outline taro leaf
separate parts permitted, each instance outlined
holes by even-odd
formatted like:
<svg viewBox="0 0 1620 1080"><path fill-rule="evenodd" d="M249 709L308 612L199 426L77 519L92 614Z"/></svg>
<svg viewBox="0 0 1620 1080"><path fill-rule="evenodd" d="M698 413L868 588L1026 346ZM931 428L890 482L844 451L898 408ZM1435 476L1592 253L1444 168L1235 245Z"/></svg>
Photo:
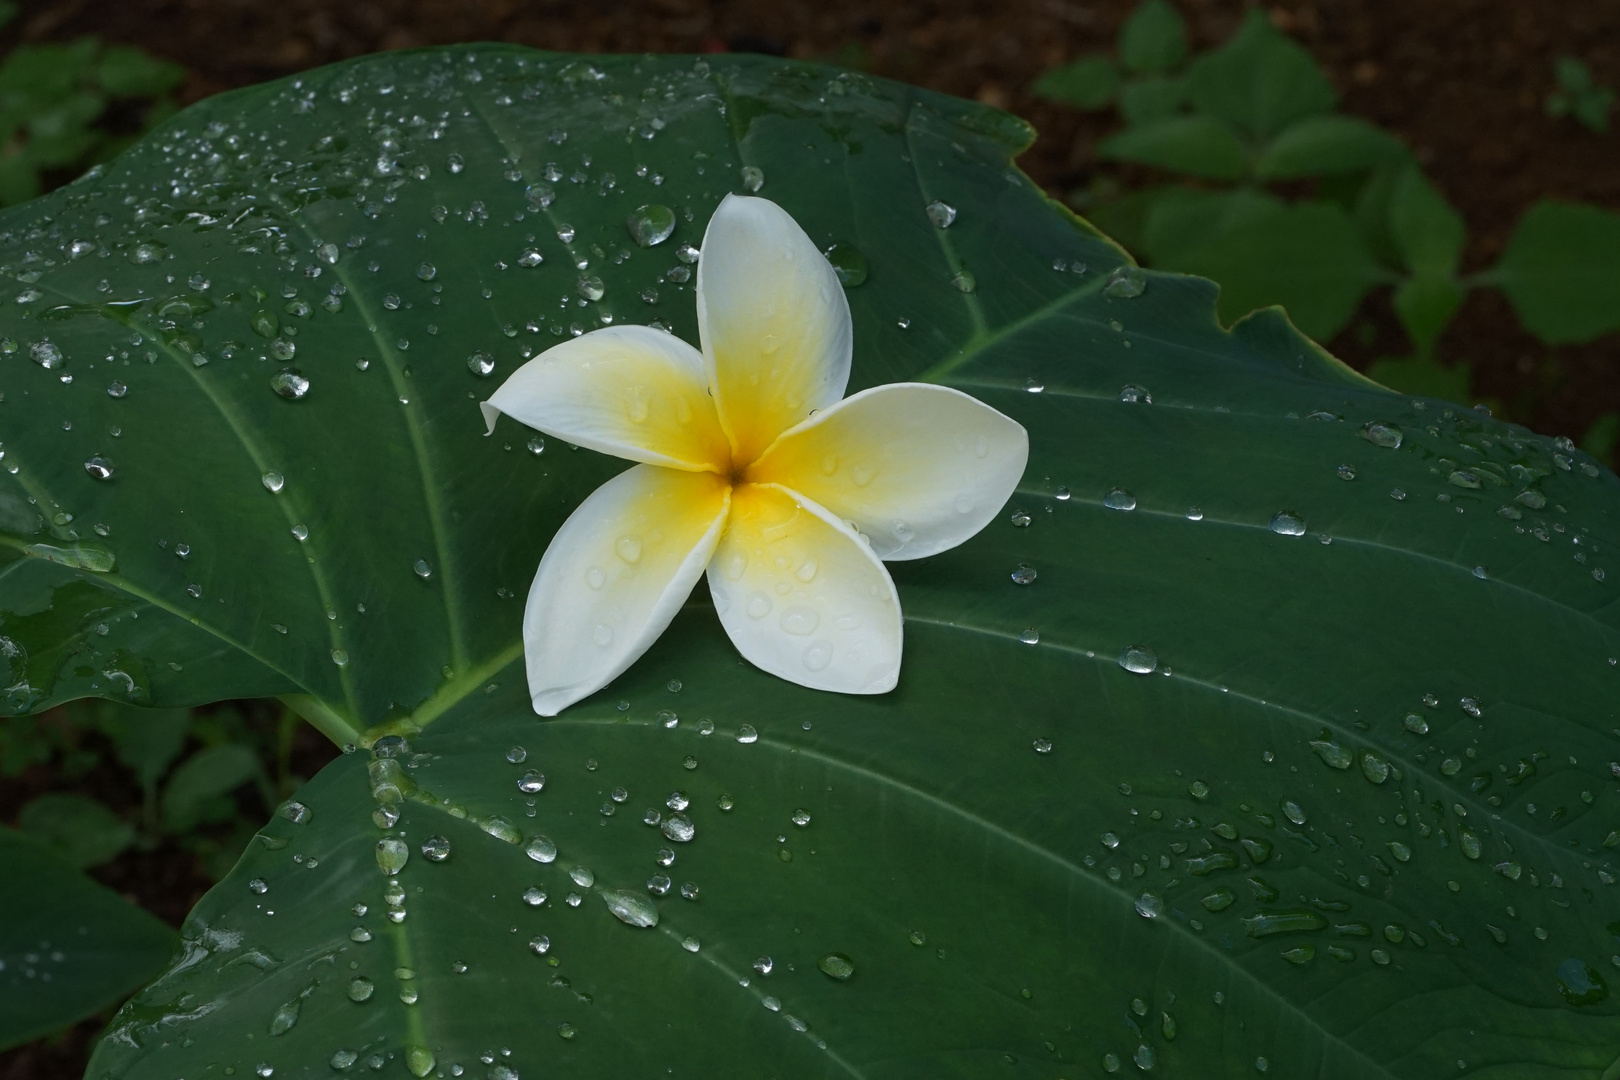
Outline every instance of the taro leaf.
<svg viewBox="0 0 1620 1080"><path fill-rule="evenodd" d="M154 917L91 880L29 838L0 827L0 862L5 872L0 881L0 1051L57 1030L111 1006L161 969L177 942L174 932Z"/></svg>
<svg viewBox="0 0 1620 1080"><path fill-rule="evenodd" d="M17 825L20 830L66 863L80 869L96 866L117 856L133 842L135 829L103 804L87 796L74 793L49 793L38 797L23 806L18 814Z"/></svg>
<svg viewBox="0 0 1620 1080"><path fill-rule="evenodd" d="M1247 150L1229 124L1210 116L1173 116L1130 127L1102 141L1097 148L1099 156L1107 159L1129 161L1205 178L1230 180L1242 176L1247 166Z"/></svg>
<svg viewBox="0 0 1620 1080"><path fill-rule="evenodd" d="M1133 72L1162 73L1175 67L1185 59L1188 50L1185 20L1169 0L1143 0L1132 13L1121 29L1118 44L1120 59L1126 69Z"/></svg>
<svg viewBox="0 0 1620 1080"><path fill-rule="evenodd" d="M1304 118L1283 130L1263 150L1256 161L1255 172L1260 179L1276 180L1368 170L1382 163L1404 158L1409 152L1396 137L1376 126L1357 118L1337 115L1318 115Z"/></svg>
<svg viewBox="0 0 1620 1080"><path fill-rule="evenodd" d="M1098 110L1106 107L1112 100L1119 84L1119 75L1113 61L1104 56L1088 56L1042 73L1031 89L1037 96L1088 110Z"/></svg>
<svg viewBox="0 0 1620 1080"><path fill-rule="evenodd" d="M1333 109L1338 97L1310 53L1278 31L1260 9L1252 9L1240 30L1228 42L1196 59L1187 70L1188 98L1198 111L1227 120L1259 140L1268 140L1296 120Z"/></svg>
<svg viewBox="0 0 1620 1080"><path fill-rule="evenodd" d="M1144 234L1155 266L1211 277L1221 284L1220 315L1228 322L1266 305L1283 305L1296 325L1317 338L1329 338L1347 323L1363 295L1384 276L1367 253L1348 215L1338 204L1305 202L1288 205L1263 194L1242 191L1227 193L1186 193L1181 199L1166 199L1154 206Z"/></svg>
<svg viewBox="0 0 1620 1080"><path fill-rule="evenodd" d="M1549 345L1587 341L1620 328L1620 215L1593 207L1542 200L1533 206L1519 223L1492 275L1507 294L1522 324Z"/></svg>
<svg viewBox="0 0 1620 1080"><path fill-rule="evenodd" d="M1208 281L1136 270L1009 166L1029 132L994 111L867 78L762 58L572 58L487 45L367 59L200 103L101 173L1 219L0 259L44 295L0 314L20 353L0 361L7 423L0 491L55 524L6 541L4 623L39 699L115 690L99 673L118 649L157 705L224 693L287 693L341 741L380 721L409 737L341 757L307 785L192 916L184 959L122 1012L89 1070L97 1078L360 1074L493 1076L1074 1077L1153 1067L1157 1076L1401 1078L1597 1076L1615 1060L1616 1000L1606 996L1614 895L1616 581L1597 578L1620 531L1620 484L1581 453L1443 402L1397 397L1352 374L1267 310L1223 332ZM682 257L725 192L755 188L789 208L819 245L850 244L870 272L849 294L857 343L852 388L917 377L964 388L1027 424L1033 449L1026 480L993 526L954 552L893 567L907 617L905 667L893 694L855 699L798 689L740 662L700 590L652 651L604 691L544 723L528 710L517 635L526 585L558 522L622 463L547 443L503 420L487 439L475 403L529 352L602 321L659 321L695 339L691 286ZM677 211L675 235L647 250L629 238L626 217L654 202ZM96 314L43 323L32 313L53 304L99 305ZM298 401L270 389L284 365L310 381ZM69 363L49 371L26 357L48 335ZM959 210L945 230L925 210L937 198ZM99 452L116 465L108 482L83 468Z"/></svg>

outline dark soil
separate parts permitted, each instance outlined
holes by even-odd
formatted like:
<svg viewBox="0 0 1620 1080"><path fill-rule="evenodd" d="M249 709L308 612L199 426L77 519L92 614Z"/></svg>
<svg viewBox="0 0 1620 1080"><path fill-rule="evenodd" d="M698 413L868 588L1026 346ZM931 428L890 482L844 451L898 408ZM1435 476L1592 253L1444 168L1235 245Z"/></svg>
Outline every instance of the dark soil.
<svg viewBox="0 0 1620 1080"><path fill-rule="evenodd" d="M1110 129L1110 116L1085 114L1034 99L1026 89L1041 70L1085 53L1108 50L1132 0L916 0L879 7L861 0L625 0L619 3L536 0L23 0L23 14L0 37L0 50L20 41L61 40L94 33L110 41L135 43L189 67L183 102L369 52L486 39L582 53L744 51L829 60L996 105L1031 120L1042 135L1019 163L1035 180L1060 197L1092 178L1094 141ZM1485 268L1497 257L1521 214L1540 197L1582 201L1620 211L1620 131L1603 137L1542 112L1557 55L1583 58L1603 84L1620 84L1620 3L1604 0L1280 0L1266 7L1275 22L1313 52L1341 92L1344 108L1403 136L1470 225L1465 271ZM1503 403L1509 416L1545 432L1580 437L1600 414L1620 409L1620 340L1613 336L1588 345L1548 348L1521 330L1502 296L1483 289L1472 295L1439 347L1441 357L1471 364L1477 394ZM188 852L163 849L122 859L99 873L103 880L177 923L206 886ZM76 1078L98 1027L89 1021L53 1044L41 1042L0 1056L0 1080ZM1386 295L1374 294L1353 326L1329 346L1354 366L1406 351ZM1251 5L1238 0L1178 0L1200 49L1225 40ZM8 797L0 818L15 812Z"/></svg>

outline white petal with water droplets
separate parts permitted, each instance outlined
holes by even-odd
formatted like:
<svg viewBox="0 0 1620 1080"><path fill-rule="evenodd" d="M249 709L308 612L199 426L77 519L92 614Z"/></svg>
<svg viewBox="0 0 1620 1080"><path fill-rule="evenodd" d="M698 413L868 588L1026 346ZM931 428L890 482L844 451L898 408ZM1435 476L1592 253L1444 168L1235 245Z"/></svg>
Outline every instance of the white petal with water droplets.
<svg viewBox="0 0 1620 1080"><path fill-rule="evenodd" d="M776 486L744 484L734 489L726 529L707 573L711 592L724 629L745 658L763 670L792 682L818 689L863 694L887 692L896 685L902 646L902 623L898 596L886 569L854 532L827 511L799 495Z"/></svg>
<svg viewBox="0 0 1620 1080"><path fill-rule="evenodd" d="M670 334L642 325L609 326L560 344L520 367L481 408L491 431L499 412L569 443L633 461L688 470L725 471L729 460L728 446L710 396L703 357L687 343Z"/></svg>
<svg viewBox="0 0 1620 1080"><path fill-rule="evenodd" d="M637 465L602 485L573 512L546 549L530 591L522 628L531 700L537 713L547 717L601 688L628 668L668 626L712 558L726 518L729 484L714 474Z"/></svg>
<svg viewBox="0 0 1620 1080"><path fill-rule="evenodd" d="M783 435L748 471L748 480L778 483L805 495L867 536L877 557L887 560L919 559L956 546L977 533L997 515L1022 476L1028 458L1028 437L1021 425L967 394L935 384L902 383L872 387L836 404Z"/></svg>
<svg viewBox="0 0 1620 1080"><path fill-rule="evenodd" d="M707 226L698 268L696 294L700 339L722 425L730 438L736 463L750 463L783 431L842 398L851 368L852 330L847 299L830 264L786 210L765 199L731 195L723 200Z"/></svg>

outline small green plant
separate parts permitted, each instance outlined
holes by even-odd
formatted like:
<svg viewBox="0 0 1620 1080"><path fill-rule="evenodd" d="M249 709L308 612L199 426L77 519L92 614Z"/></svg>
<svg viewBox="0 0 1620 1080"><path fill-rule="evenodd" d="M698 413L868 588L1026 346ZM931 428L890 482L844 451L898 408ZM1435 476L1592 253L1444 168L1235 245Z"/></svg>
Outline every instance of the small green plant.
<svg viewBox="0 0 1620 1080"><path fill-rule="evenodd" d="M1601 134L1608 132L1610 114L1615 101L1615 92L1612 88L1598 84L1586 64L1571 56L1562 56L1555 62L1554 71L1559 88L1548 95L1545 102L1545 113L1554 118L1572 117L1591 131Z"/></svg>
<svg viewBox="0 0 1620 1080"><path fill-rule="evenodd" d="M1221 316L1229 322L1265 305L1281 304L1300 328L1324 342L1345 328L1370 290L1389 287L1411 354L1375 361L1372 376L1400 390L1465 400L1470 392L1468 369L1439 363L1435 346L1471 289L1490 285L1504 290L1525 327L1546 343L1585 341L1620 328L1620 216L1590 207L1540 202L1525 215L1499 263L1480 274L1461 273L1467 224L1394 135L1366 121L1337 112L1337 93L1311 55L1255 10L1227 43L1190 57L1182 17L1166 0L1143 0L1121 29L1116 58L1091 56L1045 73L1034 85L1035 93L1088 110L1116 106L1124 127L1098 144L1099 158L1168 174L1164 182L1127 191L1116 177L1102 177L1074 201L1096 224L1155 266L1210 277L1222 284Z"/></svg>
<svg viewBox="0 0 1620 1080"><path fill-rule="evenodd" d="M113 155L175 110L170 94L186 79L183 66L153 57L137 46L105 44L91 36L68 44L44 43L18 46L0 62L0 205L11 205L35 197L53 183ZM0 4L0 27L16 16L16 4Z"/></svg>
<svg viewBox="0 0 1620 1080"><path fill-rule="evenodd" d="M34 798L19 810L16 828L71 865L85 870L104 864L131 848L150 850L169 839L196 855L205 874L216 880L224 876L242 852L262 811L295 788L300 780L288 774L288 750L299 719L288 711L269 733L236 708L141 710L102 701L71 702L45 717L7 717L0 739L0 772L13 777L32 764L50 764L61 777L79 780L109 757L142 794L139 806L121 814L96 798L77 792L51 792ZM240 789L252 790L264 804L247 811L233 795Z"/></svg>

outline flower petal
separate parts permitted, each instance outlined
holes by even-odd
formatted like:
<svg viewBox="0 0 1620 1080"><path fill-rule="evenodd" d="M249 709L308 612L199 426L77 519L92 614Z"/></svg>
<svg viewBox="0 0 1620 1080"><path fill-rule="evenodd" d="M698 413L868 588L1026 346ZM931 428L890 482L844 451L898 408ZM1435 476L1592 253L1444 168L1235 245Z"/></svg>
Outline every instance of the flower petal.
<svg viewBox="0 0 1620 1080"><path fill-rule="evenodd" d="M571 443L621 458L683 470L726 471L730 453L708 390L703 358L692 346L671 334L646 326L626 325L602 328L549 349L514 372L481 407L492 432L498 412Z"/></svg>
<svg viewBox="0 0 1620 1080"><path fill-rule="evenodd" d="M949 388L930 384L902 383L875 387L847 398L786 433L747 471L748 481L780 484L804 495L869 537L874 554L885 560L917 559L957 546L988 525L1014 491L1028 460L1028 437L1021 425L971 396Z"/></svg>
<svg viewBox="0 0 1620 1080"><path fill-rule="evenodd" d="M556 534L541 561L529 594L522 628L531 700L537 713L547 717L601 688L628 668L669 625L711 559L726 520L730 484L716 475L637 465L602 485L576 509Z"/></svg>
<svg viewBox="0 0 1620 1080"><path fill-rule="evenodd" d="M852 330L847 298L827 260L788 213L766 199L731 195L722 200L707 228L698 268L696 292L700 339L722 426L730 439L734 461L740 465L753 461L778 434L842 398L851 368Z"/></svg>
<svg viewBox="0 0 1620 1080"><path fill-rule="evenodd" d="M774 486L746 484L735 487L726 528L708 572L709 587L723 626L744 657L767 672L807 687L849 693L884 693L896 685L902 646L902 621L898 597L887 570L853 532L824 509L790 491Z"/></svg>

